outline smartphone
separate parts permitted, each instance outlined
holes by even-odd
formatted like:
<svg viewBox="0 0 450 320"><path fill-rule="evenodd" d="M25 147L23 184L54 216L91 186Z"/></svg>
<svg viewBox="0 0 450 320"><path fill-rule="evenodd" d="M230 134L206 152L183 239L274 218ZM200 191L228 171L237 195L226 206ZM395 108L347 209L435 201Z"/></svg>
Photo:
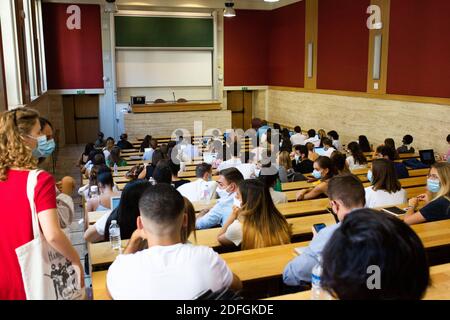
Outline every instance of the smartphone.
<svg viewBox="0 0 450 320"><path fill-rule="evenodd" d="M383 208L382 211L392 214L396 216L400 215L405 214L405 211L403 209L396 207L390 207L386 208Z"/></svg>
<svg viewBox="0 0 450 320"><path fill-rule="evenodd" d="M314 224L313 227L316 232L317 233L322 229L326 227L327 226L323 223L318 223L320 224Z"/></svg>

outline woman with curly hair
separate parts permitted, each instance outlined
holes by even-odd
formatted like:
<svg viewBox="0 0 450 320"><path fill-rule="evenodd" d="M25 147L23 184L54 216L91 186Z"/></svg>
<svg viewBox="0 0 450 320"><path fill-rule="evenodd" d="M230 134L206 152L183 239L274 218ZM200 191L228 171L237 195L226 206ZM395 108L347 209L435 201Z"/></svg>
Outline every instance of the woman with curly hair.
<svg viewBox="0 0 450 320"><path fill-rule="evenodd" d="M54 179L49 173L42 171L36 173L39 153L46 148L47 142L46 136L42 135L39 120L39 114L34 110L27 108L20 108L0 114L0 201L2 205L0 211L0 217L2 229L0 233L0 300L8 299L16 299L25 300L26 296L19 262L15 250L34 239L32 229L32 213L27 195L27 188L28 180L32 178L37 179L34 196L34 202L42 235L51 246L62 255L72 262L73 266L80 271L82 288L84 286L83 271L78 254L60 227L57 214L55 183Z"/></svg>

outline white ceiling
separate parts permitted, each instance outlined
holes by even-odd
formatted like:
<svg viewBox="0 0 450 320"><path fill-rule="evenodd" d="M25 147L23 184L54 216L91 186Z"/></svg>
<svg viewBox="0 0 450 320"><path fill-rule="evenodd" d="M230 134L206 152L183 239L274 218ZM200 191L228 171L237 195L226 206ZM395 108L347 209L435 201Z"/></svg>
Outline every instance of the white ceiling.
<svg viewBox="0 0 450 320"><path fill-rule="evenodd" d="M196 9L202 10L209 9L217 9L224 8L224 4L226 0L115 0L120 9L125 10L145 10L158 8L170 9L168 8L187 9L191 10ZM268 3L263 0L234 0L236 10L237 9L270 10L301 1L303 0L281 0L275 3ZM44 0L44 2L73 3L101 4L105 3L105 0Z"/></svg>

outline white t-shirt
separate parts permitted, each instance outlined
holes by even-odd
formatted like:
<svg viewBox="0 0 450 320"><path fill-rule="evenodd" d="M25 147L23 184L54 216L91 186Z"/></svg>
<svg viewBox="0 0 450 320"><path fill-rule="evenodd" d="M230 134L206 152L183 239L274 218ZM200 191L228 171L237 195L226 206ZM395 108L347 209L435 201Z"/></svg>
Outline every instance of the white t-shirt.
<svg viewBox="0 0 450 320"><path fill-rule="evenodd" d="M224 161L219 165L217 169L218 171L222 171L222 170L234 167L235 168L243 163L241 161L239 158L231 158L231 159Z"/></svg>
<svg viewBox="0 0 450 320"><path fill-rule="evenodd" d="M104 149L103 152L105 160L107 160L108 159L110 155L110 151L109 151L106 149Z"/></svg>
<svg viewBox="0 0 450 320"><path fill-rule="evenodd" d="M386 206L392 206L402 204L407 202L407 194L406 190L402 189L394 193L389 193L384 190L380 190L374 191L372 186L365 188L366 206L368 208L376 208Z"/></svg>
<svg viewBox="0 0 450 320"><path fill-rule="evenodd" d="M251 163L245 163L237 166L236 169L238 169L241 173L246 181L246 179L251 179L256 178L256 165Z"/></svg>
<svg viewBox="0 0 450 320"><path fill-rule="evenodd" d="M233 278L232 272L221 257L209 247L180 244L168 246L155 246L133 254L119 255L109 269L107 275L107 287L112 298L118 300L183 300L192 299L205 290L210 290L214 292L227 288L232 284Z"/></svg>
<svg viewBox="0 0 450 320"><path fill-rule="evenodd" d="M304 141L305 146L308 142L310 142L314 144L314 147L320 147L320 140L317 135L315 137L309 138Z"/></svg>
<svg viewBox="0 0 450 320"><path fill-rule="evenodd" d="M229 225L225 233L225 238L232 242L237 246L241 244L243 237L242 225L240 221L236 219L233 223Z"/></svg>
<svg viewBox="0 0 450 320"><path fill-rule="evenodd" d="M324 150L324 155L330 158L332 153L335 151L336 151L336 149L332 147L330 147L326 150Z"/></svg>
<svg viewBox="0 0 450 320"><path fill-rule="evenodd" d="M348 156L346 160L348 164L349 168L349 170L352 170L366 168L368 167L368 164L359 164L355 163L355 160L353 156Z"/></svg>
<svg viewBox="0 0 450 320"><path fill-rule="evenodd" d="M94 226L96 230L99 235L104 236L105 234L105 230L107 221L112 211L107 211L102 217L95 222Z"/></svg>
<svg viewBox="0 0 450 320"><path fill-rule="evenodd" d="M340 142L340 140L333 140L333 142L332 143L336 150L340 151L341 153L342 149L342 146Z"/></svg>
<svg viewBox="0 0 450 320"><path fill-rule="evenodd" d="M192 182L184 184L177 188L181 195L187 198L192 202L202 201L202 194L207 186L210 196L209 200L215 198L215 193L217 186L217 182L213 181L206 181L200 178Z"/></svg>
<svg viewBox="0 0 450 320"><path fill-rule="evenodd" d="M270 192L272 199L274 203L274 204L287 203L288 201L286 194L282 192L278 192L276 191L272 188L270 188Z"/></svg>
<svg viewBox="0 0 450 320"><path fill-rule="evenodd" d="M291 142L293 146L298 145L304 145L307 137L300 133L296 133L290 137Z"/></svg>

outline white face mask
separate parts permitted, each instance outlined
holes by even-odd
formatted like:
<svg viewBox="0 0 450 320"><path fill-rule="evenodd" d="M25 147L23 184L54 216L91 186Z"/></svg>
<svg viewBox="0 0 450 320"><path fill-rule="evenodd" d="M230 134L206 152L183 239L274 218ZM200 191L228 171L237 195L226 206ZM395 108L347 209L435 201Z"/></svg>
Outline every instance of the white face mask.
<svg viewBox="0 0 450 320"><path fill-rule="evenodd" d="M238 208L241 208L241 201L235 197L234 196L233 205L234 206Z"/></svg>
<svg viewBox="0 0 450 320"><path fill-rule="evenodd" d="M229 191L228 193L227 188L224 189L218 188L216 190L217 195L218 193L219 198L225 198L229 195Z"/></svg>

